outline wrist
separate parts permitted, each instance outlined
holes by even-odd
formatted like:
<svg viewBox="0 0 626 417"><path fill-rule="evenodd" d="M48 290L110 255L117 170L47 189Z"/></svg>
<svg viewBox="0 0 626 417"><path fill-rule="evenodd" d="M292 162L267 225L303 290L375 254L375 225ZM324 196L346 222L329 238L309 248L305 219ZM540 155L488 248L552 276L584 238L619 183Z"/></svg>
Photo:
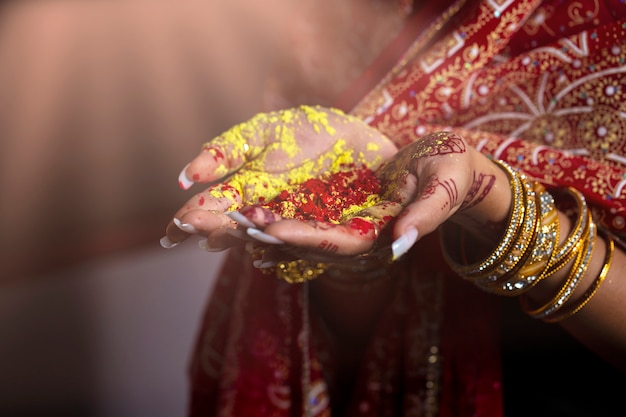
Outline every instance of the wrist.
<svg viewBox="0 0 626 417"><path fill-rule="evenodd" d="M513 199L512 188L512 183L506 172L482 154L478 154L474 166L479 167L472 174L473 180L465 201L455 215L449 220L465 231L473 241L495 248L504 236L512 208Z"/></svg>

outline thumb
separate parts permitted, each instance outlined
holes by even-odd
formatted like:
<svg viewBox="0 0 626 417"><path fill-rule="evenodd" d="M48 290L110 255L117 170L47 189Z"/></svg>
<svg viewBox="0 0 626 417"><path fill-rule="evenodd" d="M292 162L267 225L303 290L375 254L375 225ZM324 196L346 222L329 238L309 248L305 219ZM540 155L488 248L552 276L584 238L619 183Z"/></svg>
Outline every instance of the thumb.
<svg viewBox="0 0 626 417"><path fill-rule="evenodd" d="M424 179L424 185L420 187L420 191L416 199L405 207L394 226L393 235L395 239L392 248L394 260L400 257L410 249L416 241L434 231L457 211L462 201L457 183L453 177L441 178L436 173Z"/></svg>

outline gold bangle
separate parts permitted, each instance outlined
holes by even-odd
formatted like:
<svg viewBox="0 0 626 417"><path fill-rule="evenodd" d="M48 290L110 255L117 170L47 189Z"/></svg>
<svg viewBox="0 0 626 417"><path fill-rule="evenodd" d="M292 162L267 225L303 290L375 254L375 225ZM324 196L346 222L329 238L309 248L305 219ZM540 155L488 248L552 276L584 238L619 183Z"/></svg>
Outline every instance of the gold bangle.
<svg viewBox="0 0 626 417"><path fill-rule="evenodd" d="M572 316L582 309L591 299L595 294L607 276L610 269L614 253L615 245L614 240L609 236L606 237L607 245L603 267L594 281L584 294L569 307L557 314L544 318L544 321L549 322L557 322L563 320Z"/></svg>
<svg viewBox="0 0 626 417"><path fill-rule="evenodd" d="M524 181L525 193L525 214L522 223L522 228L502 263L495 268L479 276L469 277L477 286L485 291L501 295L510 295L500 291L504 281L515 275L516 271L525 263L537 238L540 224L536 196L529 182Z"/></svg>
<svg viewBox="0 0 626 417"><path fill-rule="evenodd" d="M488 290L492 290L500 286L502 279L512 275L519 269L530 255L531 251L528 249L532 248L537 238L539 230L540 207L534 185L527 181L525 177L521 175L520 176L524 190L524 214L520 230L514 243L506 254L503 261L493 269L484 273L480 276L475 278L475 283L480 286Z"/></svg>
<svg viewBox="0 0 626 417"><path fill-rule="evenodd" d="M276 277L291 284L303 283L314 279L325 272L326 264L318 262L313 264L305 260L300 259L288 262L281 262L276 265Z"/></svg>
<svg viewBox="0 0 626 417"><path fill-rule="evenodd" d="M513 276L500 285L497 293L508 296L517 296L528 290L547 277L548 266L551 264L556 252L559 238L559 219L554 200L549 192L547 192L543 186L537 183L535 186L536 192L540 193L538 201L541 220L535 241L529 257Z"/></svg>
<svg viewBox="0 0 626 417"><path fill-rule="evenodd" d="M521 305L524 312L533 318L544 319L552 315L561 308L569 299L580 282L588 267L595 246L596 234L596 225L592 222L589 226L589 235L582 246L577 256L574 264L570 270L565 281L556 295L548 302L538 308L531 308L526 294L522 294L519 299Z"/></svg>
<svg viewBox="0 0 626 417"><path fill-rule="evenodd" d="M578 212L575 224L565 242L559 247L552 263L548 268L547 277L553 274L570 262L579 249L581 239L588 231L588 226L593 220L586 204L584 197L579 191L571 187L569 187L564 190L576 201Z"/></svg>

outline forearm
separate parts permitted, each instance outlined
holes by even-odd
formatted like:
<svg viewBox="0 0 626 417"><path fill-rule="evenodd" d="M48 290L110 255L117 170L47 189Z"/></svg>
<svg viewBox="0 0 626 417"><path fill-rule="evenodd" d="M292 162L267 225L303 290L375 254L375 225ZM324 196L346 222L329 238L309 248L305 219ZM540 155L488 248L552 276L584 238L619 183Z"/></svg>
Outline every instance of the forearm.
<svg viewBox="0 0 626 417"><path fill-rule="evenodd" d="M609 362L626 372L626 311L626 289L622 278L626 267L626 259L623 250L615 246L607 276L587 304L575 314L558 323L581 342ZM578 300L593 284L600 274L605 263L608 247L606 239L599 234L588 267L569 300ZM565 281L571 266L572 261L566 267L559 271L548 279L544 280L527 292L528 299L535 305L542 305L550 300L558 292ZM568 217L560 213L560 224L564 235L571 229L572 223Z"/></svg>
<svg viewBox="0 0 626 417"><path fill-rule="evenodd" d="M613 364L626 372L626 325L623 319L626 314L625 298L626 290L621 279L626 263L624 251L616 247L610 252L607 237L589 220L587 226L581 220L586 209L577 211L575 219L556 209L556 218L550 221L558 224L558 240L554 245L554 253L567 246L566 241L574 242L579 246L572 246L570 258L563 257L555 263L555 254L549 261L545 259L544 273L537 275L536 282L528 280L520 270L530 262L530 252L540 237L528 238L527 228L515 235L511 231L513 204L523 196L511 192L513 182L498 175L496 184L491 191L493 195L491 200L487 198L471 210L458 214L454 219L455 227L447 226L443 229L449 243L453 234L465 236L463 244L452 246L451 257L467 265L479 265L492 254L499 254L496 249L507 236L514 242L503 251L513 255L514 261L502 260L494 263L511 264L504 267L490 266L481 272L473 271L468 278L486 290L501 295L520 296L521 306L530 317L558 323L584 344ZM558 199L566 197L553 190L552 194ZM509 213L502 221L502 208ZM520 245L518 249L511 249L513 244ZM577 230L583 234L575 239ZM562 264L561 268L555 268L555 264ZM538 192L535 204L539 204ZM511 290L515 284L520 288ZM597 286L597 292L591 292ZM590 301L582 303L585 298Z"/></svg>

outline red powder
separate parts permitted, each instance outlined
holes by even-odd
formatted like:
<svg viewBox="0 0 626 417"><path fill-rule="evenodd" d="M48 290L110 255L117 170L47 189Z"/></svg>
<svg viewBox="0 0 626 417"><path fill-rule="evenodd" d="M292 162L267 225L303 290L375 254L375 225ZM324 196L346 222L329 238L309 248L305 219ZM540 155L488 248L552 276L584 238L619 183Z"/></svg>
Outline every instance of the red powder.
<svg viewBox="0 0 626 417"><path fill-rule="evenodd" d="M212 151L214 154L213 158L215 162L219 162L219 161L224 159L225 157L222 151L217 148L208 146L210 147L205 147L205 150L210 151Z"/></svg>
<svg viewBox="0 0 626 417"><path fill-rule="evenodd" d="M358 231L362 235L366 235L373 231L375 228L374 224L369 221L359 218L353 218L347 223L351 228Z"/></svg>
<svg viewBox="0 0 626 417"><path fill-rule="evenodd" d="M311 178L302 183L294 191L283 191L271 201L262 206L284 216L302 220L314 220L337 223L341 218L344 211L352 206L359 206L364 204L369 196L379 194L381 187L380 183L372 170L366 167L357 167L351 165L344 167L351 169L326 175L321 178ZM357 228L365 228L364 224L359 224ZM363 222L368 224L372 228L371 223Z"/></svg>

